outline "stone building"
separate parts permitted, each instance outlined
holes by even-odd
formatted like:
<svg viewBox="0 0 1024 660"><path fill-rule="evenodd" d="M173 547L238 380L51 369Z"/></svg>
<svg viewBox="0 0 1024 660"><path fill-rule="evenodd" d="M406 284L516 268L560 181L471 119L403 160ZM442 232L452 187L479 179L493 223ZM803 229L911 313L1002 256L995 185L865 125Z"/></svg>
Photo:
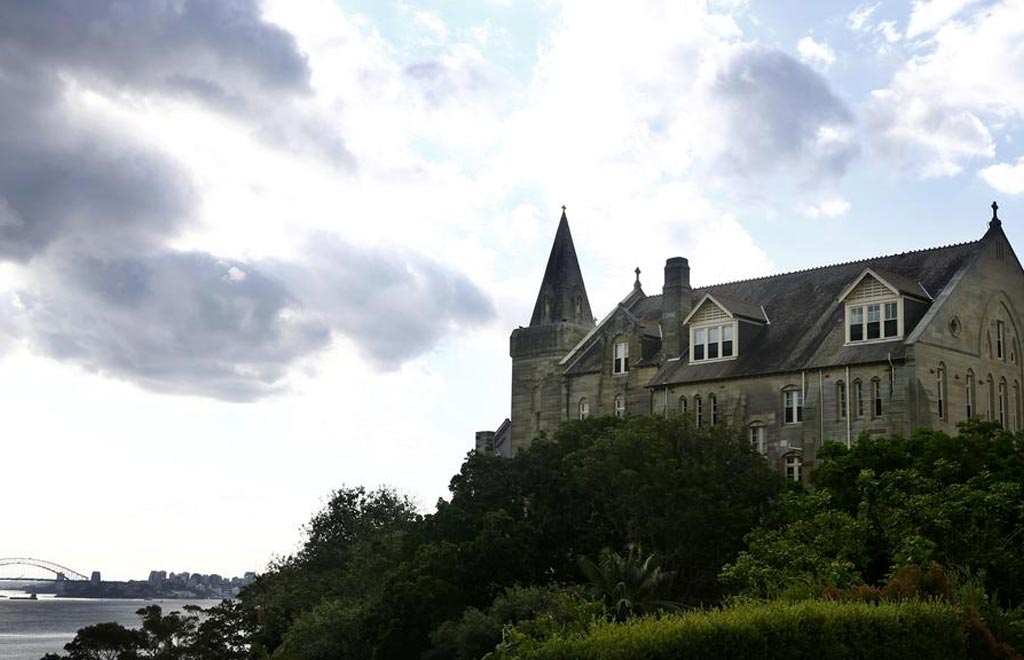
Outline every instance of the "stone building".
<svg viewBox="0 0 1024 660"><path fill-rule="evenodd" d="M564 209L529 325L511 332L512 382L511 415L497 431L477 433L477 450L511 455L567 420L596 415L691 415L697 425L729 424L746 430L754 447L791 480L802 480L823 440L853 443L860 434L906 434L923 425L955 433L957 422L973 417L995 421L1014 431L1023 428L1021 334L1024 329L1024 272L1004 233L995 202L989 227L980 240L693 289L687 260L679 256L666 260L662 293L647 296L637 278L631 291L598 323L592 314Z"/></svg>

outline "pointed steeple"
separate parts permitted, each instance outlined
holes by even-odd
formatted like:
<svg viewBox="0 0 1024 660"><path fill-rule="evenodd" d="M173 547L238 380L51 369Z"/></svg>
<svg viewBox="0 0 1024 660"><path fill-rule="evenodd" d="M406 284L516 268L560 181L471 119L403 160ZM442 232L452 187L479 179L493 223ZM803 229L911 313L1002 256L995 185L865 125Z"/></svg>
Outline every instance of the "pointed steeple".
<svg viewBox="0 0 1024 660"><path fill-rule="evenodd" d="M590 327L594 327L594 321L577 257L564 206L561 215L531 320L530 326L563 322Z"/></svg>

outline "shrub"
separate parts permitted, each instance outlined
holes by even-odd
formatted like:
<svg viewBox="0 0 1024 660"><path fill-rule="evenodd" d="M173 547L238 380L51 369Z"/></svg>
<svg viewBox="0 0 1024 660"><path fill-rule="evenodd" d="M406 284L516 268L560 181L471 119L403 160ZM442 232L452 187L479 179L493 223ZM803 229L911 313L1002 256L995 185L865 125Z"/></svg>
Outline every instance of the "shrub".
<svg viewBox="0 0 1024 660"><path fill-rule="evenodd" d="M775 602L742 605L724 610L696 612L635 620L626 624L597 623L585 634L550 638L539 643L523 640L501 646L495 656L499 660L521 659L526 660L679 660L711 658L722 660L754 658L798 660L803 659L839 660L849 658L940 660L1006 657L988 653L986 645L976 643L974 631L963 611L947 603L912 601L879 604L808 601L796 603Z"/></svg>

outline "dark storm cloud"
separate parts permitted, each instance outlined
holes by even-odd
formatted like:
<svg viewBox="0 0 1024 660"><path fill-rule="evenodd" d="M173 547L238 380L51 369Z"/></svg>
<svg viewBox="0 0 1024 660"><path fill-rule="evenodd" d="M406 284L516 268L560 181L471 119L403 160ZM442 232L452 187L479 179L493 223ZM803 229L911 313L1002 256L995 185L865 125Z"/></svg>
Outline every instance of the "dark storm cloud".
<svg viewBox="0 0 1024 660"><path fill-rule="evenodd" d="M96 82L144 90L188 87L202 95L224 98L242 98L262 90L295 92L308 90L309 68L290 34L262 20L257 3L252 0L149 0L142 2L114 0L36 0L0 3L0 43L5 51L28 53L40 67L63 70L77 76L94 77Z"/></svg>
<svg viewBox="0 0 1024 660"><path fill-rule="evenodd" d="M194 199L187 177L169 159L112 128L90 125L76 118L66 104L56 79L29 66L19 67L16 59L0 60L0 259L27 260L60 238L110 245L126 245L173 233L186 217Z"/></svg>
<svg viewBox="0 0 1024 660"><path fill-rule="evenodd" d="M741 176L774 172L797 165L809 177L840 176L859 151L853 139L853 114L842 101L835 96L822 76L783 52L756 45L740 47L728 60L713 83L712 95L721 114L729 144L716 158L717 167L726 173Z"/></svg>
<svg viewBox="0 0 1024 660"><path fill-rule="evenodd" d="M364 350L372 361L384 368L393 369L405 361L432 349L445 334L457 329L481 325L495 317L493 302L465 275L424 256L406 252L356 247L328 237L323 237L308 247L302 268L278 262L266 265L304 299L328 315L333 326Z"/></svg>
<svg viewBox="0 0 1024 660"><path fill-rule="evenodd" d="M89 370L127 379L156 391L200 395L229 400L249 400L275 392L290 363L327 345L331 336L327 324L307 308L279 282L242 263L219 259L203 253L162 253L139 258L117 259L62 255L46 268L37 270L33 289L19 295L24 308L19 322L33 347L55 358L80 365Z"/></svg>
<svg viewBox="0 0 1024 660"><path fill-rule="evenodd" d="M309 68L289 33L262 21L255 2L243 0L155 0L151 2L123 2L112 0L38 0L0 3L0 259L27 260L61 237L101 245L128 244L174 234L194 203L187 176L166 157L116 126L102 126L74 105L69 89L96 89L102 93L163 94L193 98L217 109L250 114L257 133L279 144L288 142L276 133L299 134L292 142L301 145L313 142L310 129L276 129L277 124L289 124L280 108L308 91ZM345 161L347 153L339 138L320 148ZM280 100L273 111L266 110L271 94Z"/></svg>

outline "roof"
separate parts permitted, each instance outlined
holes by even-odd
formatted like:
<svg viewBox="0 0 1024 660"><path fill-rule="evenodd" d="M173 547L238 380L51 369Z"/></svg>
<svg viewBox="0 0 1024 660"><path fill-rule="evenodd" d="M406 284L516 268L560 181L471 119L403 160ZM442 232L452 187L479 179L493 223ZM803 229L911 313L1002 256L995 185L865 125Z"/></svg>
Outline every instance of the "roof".
<svg viewBox="0 0 1024 660"><path fill-rule="evenodd" d="M654 386L761 375L844 364L870 363L902 358L906 349L902 341L845 346L844 309L839 295L869 267L901 291L910 288L916 298L922 298L921 287L928 296L936 296L949 284L957 272L971 262L978 252L981 241L965 243L838 264L777 275L698 288L693 291L694 300L698 301L708 294L723 302L727 299L762 305L770 324L754 328L741 339L737 359L699 364L688 363L688 345L684 346L680 360L666 361L649 385ZM909 336L921 316L908 314L903 336Z"/></svg>
<svg viewBox="0 0 1024 660"><path fill-rule="evenodd" d="M714 293L708 292L694 305L690 314L684 319L684 323L688 323L690 319L705 302L709 300L730 314L733 318L743 318L763 323L767 321L763 306L748 301L735 299L720 293Z"/></svg>
<svg viewBox="0 0 1024 660"><path fill-rule="evenodd" d="M582 275L564 207L555 235L529 326L573 320L571 321L591 328L593 324L593 318ZM575 310L575 300L579 300L579 308Z"/></svg>

